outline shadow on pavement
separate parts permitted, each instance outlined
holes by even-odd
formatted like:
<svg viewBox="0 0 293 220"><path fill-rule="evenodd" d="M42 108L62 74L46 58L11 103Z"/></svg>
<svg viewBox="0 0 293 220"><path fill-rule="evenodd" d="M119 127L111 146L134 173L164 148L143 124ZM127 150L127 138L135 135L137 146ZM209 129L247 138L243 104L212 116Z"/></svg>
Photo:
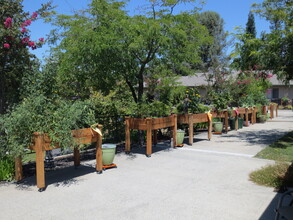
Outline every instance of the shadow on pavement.
<svg viewBox="0 0 293 220"><path fill-rule="evenodd" d="M234 134L229 134L225 135L226 138L230 138L231 137L235 139L226 140L228 139L226 139L222 141L221 140L217 140L217 142L239 142L237 141L246 142L252 145L256 144L257 145L268 145L274 142L278 139L282 137L288 133L287 131L281 131L273 129L269 130L245 131L238 132Z"/></svg>
<svg viewBox="0 0 293 220"><path fill-rule="evenodd" d="M60 169L52 170L49 172L45 172L45 180L46 186L50 187L51 186L58 187L63 186L61 187L69 186L73 185L80 181L82 181L82 179L77 179L77 177L80 177L90 173L94 173L96 168L90 165L81 165L76 168L74 166L62 168ZM16 184L16 188L20 190L34 190L30 187L33 186L37 187L36 184L36 176L31 176L24 179L20 182Z"/></svg>

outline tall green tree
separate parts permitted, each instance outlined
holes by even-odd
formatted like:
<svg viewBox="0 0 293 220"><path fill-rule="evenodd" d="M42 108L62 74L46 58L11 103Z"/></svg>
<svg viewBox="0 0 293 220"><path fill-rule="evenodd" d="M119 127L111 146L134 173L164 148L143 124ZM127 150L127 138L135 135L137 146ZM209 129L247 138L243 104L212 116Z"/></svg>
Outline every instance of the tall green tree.
<svg viewBox="0 0 293 220"><path fill-rule="evenodd" d="M246 34L247 34L252 38L256 38L256 32L255 21L254 14L250 11L248 16L248 20L246 24Z"/></svg>
<svg viewBox="0 0 293 220"><path fill-rule="evenodd" d="M8 105L17 102L20 96L19 89L23 75L27 72L31 71L34 63L33 58L35 57L29 52L29 48L35 49L43 44L45 38L40 38L39 41L34 41L30 38L29 25L40 16L46 16L45 12L51 8L50 3L43 5L41 9L31 14L23 11L22 0L0 0L0 11L0 113L4 112Z"/></svg>
<svg viewBox="0 0 293 220"><path fill-rule="evenodd" d="M262 3L253 5L254 11L258 14L263 17L270 22L271 26L270 25L271 33L263 34L263 43L261 49L258 54L265 69L274 71L281 78L285 80L289 80L293 79L293 33L292 29L293 23L293 1L283 0L264 0Z"/></svg>
<svg viewBox="0 0 293 220"><path fill-rule="evenodd" d="M207 44L202 46L201 52L202 64L202 69L207 71L211 68L216 69L224 63L226 63L226 60L225 49L227 46L227 38L228 34L224 29L224 21L217 12L210 11L206 11L198 14L198 19L199 23L205 26L208 30L209 34L213 39L213 43L211 44Z"/></svg>
<svg viewBox="0 0 293 220"><path fill-rule="evenodd" d="M194 13L185 12L174 16L172 12L175 5L185 1L150 1L149 8L145 13L140 15L130 16L123 9L126 3L126 1L94 0L86 12L72 16L60 15L56 23L65 30L62 34L63 38L57 49L59 52L59 60L58 81L63 94L67 96L77 96L85 97L90 94L90 90L101 90L105 94L112 88L116 87L118 81L124 81L131 92L133 99L136 103L142 103L144 99L145 87L145 81L150 77L162 80L168 77L179 75L187 75L194 71L193 67L201 61L199 54L199 47L210 40L206 28L199 24Z"/></svg>
<svg viewBox="0 0 293 220"><path fill-rule="evenodd" d="M233 54L234 58L232 65L235 68L241 70L251 70L256 68L256 67L261 65L260 56L259 58L258 53L260 49L263 42L259 39L256 38L256 30L255 23L254 14L250 11L248 15L248 20L246 24L246 28L247 29L243 30L240 29L240 33L236 34L237 41L235 44L235 53Z"/></svg>

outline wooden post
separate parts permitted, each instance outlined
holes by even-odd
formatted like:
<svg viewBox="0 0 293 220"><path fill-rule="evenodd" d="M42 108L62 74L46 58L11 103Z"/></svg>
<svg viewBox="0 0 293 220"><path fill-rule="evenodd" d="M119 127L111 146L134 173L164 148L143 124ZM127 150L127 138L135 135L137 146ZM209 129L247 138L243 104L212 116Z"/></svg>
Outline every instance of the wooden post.
<svg viewBox="0 0 293 220"><path fill-rule="evenodd" d="M276 117L278 117L278 105L276 105Z"/></svg>
<svg viewBox="0 0 293 220"><path fill-rule="evenodd" d="M37 186L39 189L39 191L44 191L45 187L46 188L45 182L45 178L44 161L44 153L43 149L44 141L44 134L37 134L35 137L35 142L36 160L36 176Z"/></svg>
<svg viewBox="0 0 293 220"><path fill-rule="evenodd" d="M80 152L78 148L76 146L74 149L74 154L73 152L74 156L74 166L76 167L80 165Z"/></svg>
<svg viewBox="0 0 293 220"><path fill-rule="evenodd" d="M228 132L228 111L227 110L224 112L225 116L225 130L227 134Z"/></svg>
<svg viewBox="0 0 293 220"><path fill-rule="evenodd" d="M256 122L256 107L253 107L252 110L252 124L255 124Z"/></svg>
<svg viewBox="0 0 293 220"><path fill-rule="evenodd" d="M248 108L245 108L245 114L246 122L245 123L247 127L248 125Z"/></svg>
<svg viewBox="0 0 293 220"><path fill-rule="evenodd" d="M172 131L173 135L173 147L175 148L177 145L177 115L175 114L174 113L173 118L174 122L173 120L174 125L173 128L173 133Z"/></svg>
<svg viewBox="0 0 293 220"><path fill-rule="evenodd" d="M273 105L270 105L270 117L272 120L274 116L273 115Z"/></svg>
<svg viewBox="0 0 293 220"><path fill-rule="evenodd" d="M125 152L128 153L130 152L130 130L129 125L130 127L129 122L130 118L129 117L125 117Z"/></svg>
<svg viewBox="0 0 293 220"><path fill-rule="evenodd" d="M18 181L22 180L23 179L22 164L22 159L20 155L19 157L15 158L15 180Z"/></svg>
<svg viewBox="0 0 293 220"><path fill-rule="evenodd" d="M189 145L192 145L193 143L193 131L194 133L193 124L193 116L194 115L190 114L188 116L189 132Z"/></svg>
<svg viewBox="0 0 293 220"><path fill-rule="evenodd" d="M265 115L267 114L266 107L267 106L262 106L262 114Z"/></svg>
<svg viewBox="0 0 293 220"><path fill-rule="evenodd" d="M155 145L158 143L157 136L157 130L153 130L153 141Z"/></svg>
<svg viewBox="0 0 293 220"><path fill-rule="evenodd" d="M237 131L239 127L238 122L238 116L236 112L235 115L235 130Z"/></svg>
<svg viewBox="0 0 293 220"><path fill-rule="evenodd" d="M102 165L103 167L102 160L102 136L99 134L95 134L98 135L98 139L96 143L96 170L98 174L101 174L102 172ZM98 127L102 133L102 125L98 125Z"/></svg>
<svg viewBox="0 0 293 220"><path fill-rule="evenodd" d="M147 129L147 133L146 154L147 157L151 157L152 151L152 118L147 118L146 121Z"/></svg>
<svg viewBox="0 0 293 220"><path fill-rule="evenodd" d="M208 116L208 139L211 140L212 136L212 117L210 121L209 117Z"/></svg>

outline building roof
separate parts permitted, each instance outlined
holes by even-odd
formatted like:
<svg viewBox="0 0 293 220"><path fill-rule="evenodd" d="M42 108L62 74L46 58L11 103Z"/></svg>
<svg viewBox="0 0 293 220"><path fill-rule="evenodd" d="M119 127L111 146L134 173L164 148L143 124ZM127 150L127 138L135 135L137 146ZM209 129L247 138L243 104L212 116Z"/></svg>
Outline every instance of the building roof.
<svg viewBox="0 0 293 220"><path fill-rule="evenodd" d="M208 82L206 81L205 74L203 73L197 73L197 75L189 76L184 76L180 77L177 81L180 83L184 86L192 87L195 86L204 86L208 85ZM272 75L274 76L270 78L269 79L273 86L285 86L287 85L283 82L279 80L278 80L276 75ZM288 85L289 85L293 86L293 80L291 80ZM234 72L233 74L235 74Z"/></svg>

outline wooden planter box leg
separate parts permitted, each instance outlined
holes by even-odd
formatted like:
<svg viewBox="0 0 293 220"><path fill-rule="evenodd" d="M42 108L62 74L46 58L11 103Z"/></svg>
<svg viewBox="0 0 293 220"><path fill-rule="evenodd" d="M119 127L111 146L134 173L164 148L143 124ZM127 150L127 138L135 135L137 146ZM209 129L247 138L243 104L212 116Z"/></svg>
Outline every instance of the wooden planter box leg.
<svg viewBox="0 0 293 220"><path fill-rule="evenodd" d="M153 130L153 141L155 146L158 142L157 139L157 132L158 134L157 130Z"/></svg>
<svg viewBox="0 0 293 220"><path fill-rule="evenodd" d="M245 125L248 126L248 113L246 109L245 117L246 121L245 120Z"/></svg>
<svg viewBox="0 0 293 220"><path fill-rule="evenodd" d="M239 127L238 122L238 117L236 113L235 120L235 130L237 131Z"/></svg>
<svg viewBox="0 0 293 220"><path fill-rule="evenodd" d="M174 124L173 129L173 133L172 131L173 137L173 147L174 149L177 145L177 115L174 114L173 117L173 126Z"/></svg>
<svg viewBox="0 0 293 220"><path fill-rule="evenodd" d="M146 120L147 128L147 133L146 154L147 157L151 157L152 151L152 120L151 118L147 118Z"/></svg>
<svg viewBox="0 0 293 220"><path fill-rule="evenodd" d="M194 134L193 124L190 118L189 125L189 145L192 145L193 143L193 132Z"/></svg>
<svg viewBox="0 0 293 220"><path fill-rule="evenodd" d="M129 121L129 117L126 117L125 120L125 153L128 153L126 154L130 153L130 134Z"/></svg>
<svg viewBox="0 0 293 220"><path fill-rule="evenodd" d="M36 173L37 187L39 188L39 192L41 192L45 190L46 189L45 180L44 160L44 150L43 152L44 136L42 135L38 135L35 140L36 146L35 144L36 150L35 148L36 154Z"/></svg>
<svg viewBox="0 0 293 220"><path fill-rule="evenodd" d="M211 140L212 136L212 120L209 120L208 123L208 140Z"/></svg>
<svg viewBox="0 0 293 220"><path fill-rule="evenodd" d="M102 174L103 165L102 162L102 136L98 134L98 139L96 145L96 171L98 174ZM102 130L102 126L99 126L100 130Z"/></svg>
<svg viewBox="0 0 293 220"><path fill-rule="evenodd" d="M23 178L22 163L22 159L20 156L16 158L15 161L15 180L17 181L21 181Z"/></svg>
<svg viewBox="0 0 293 220"><path fill-rule="evenodd" d="M225 132L228 133L228 113L229 112L225 111Z"/></svg>
<svg viewBox="0 0 293 220"><path fill-rule="evenodd" d="M80 165L80 152L78 148L74 148L74 166L76 167Z"/></svg>

